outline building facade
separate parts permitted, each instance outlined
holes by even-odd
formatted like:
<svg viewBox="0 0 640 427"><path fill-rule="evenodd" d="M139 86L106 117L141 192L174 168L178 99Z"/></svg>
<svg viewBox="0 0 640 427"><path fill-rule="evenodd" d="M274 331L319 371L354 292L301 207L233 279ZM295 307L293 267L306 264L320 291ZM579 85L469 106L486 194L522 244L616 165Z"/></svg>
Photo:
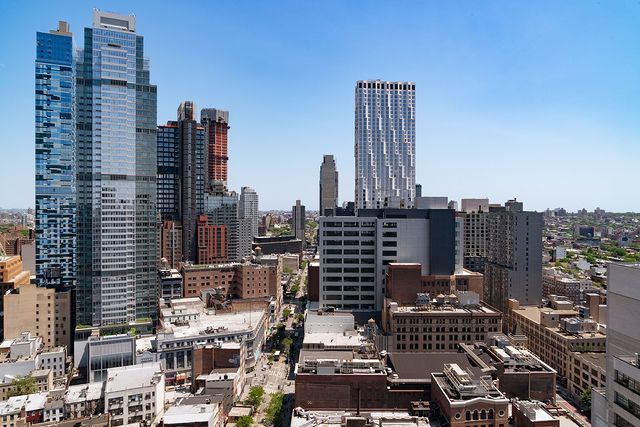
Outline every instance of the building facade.
<svg viewBox="0 0 640 427"><path fill-rule="evenodd" d="M197 246L198 251L197 256L197 264L211 264L228 262L228 252L227 229L227 225L211 225L209 224L207 215L200 215L198 219L197 228L197 233L198 237Z"/></svg>
<svg viewBox="0 0 640 427"><path fill-rule="evenodd" d="M77 210L76 187L76 118L75 95L76 80L73 41L67 22L60 21L58 29L46 33L38 32L35 68L35 142L36 174L35 178L36 198L35 230L36 240L36 275L38 284L66 289L76 286L76 232Z"/></svg>
<svg viewBox="0 0 640 427"><path fill-rule="evenodd" d="M156 319L158 246L156 192L157 150L156 143L156 87L150 83L149 62L144 56L144 38L135 32L136 18L94 10L92 27L84 30L84 48L78 55L76 83L78 207L79 216L78 235L77 323L100 325L126 324L137 319Z"/></svg>
<svg viewBox="0 0 640 427"><path fill-rule="evenodd" d="M593 425L597 427L608 425L627 427L640 425L640 356L638 355L640 347L640 332L637 327L639 319L640 307L640 264L618 264L610 263L608 269L607 303L610 307L607 311L606 372L606 393L602 390L594 390L592 396L592 413Z"/></svg>
<svg viewBox="0 0 640 427"><path fill-rule="evenodd" d="M335 160L333 155L324 155L320 169L319 192L319 212L320 216L331 216L335 215L337 204L338 206L338 173Z"/></svg>
<svg viewBox="0 0 640 427"><path fill-rule="evenodd" d="M183 101L177 111L177 121L170 121L166 125L157 127L158 163L158 209L163 221L168 220L179 221L182 226L182 253L186 260L195 262L197 254L197 218L204 210L205 172L205 134L203 126L198 123L195 115L196 107L192 101Z"/></svg>
<svg viewBox="0 0 640 427"><path fill-rule="evenodd" d="M455 270L455 212L451 210L387 209L359 209L357 217L321 217L319 223L320 285L320 307L331 306L339 309L360 310L382 310L386 275L390 263L419 263L421 267L421 275L453 275Z"/></svg>
<svg viewBox="0 0 640 427"><path fill-rule="evenodd" d="M306 215L305 206L301 204L301 200L296 200L296 204L292 208L292 228L295 238L301 240L303 243L303 248L305 245L305 225Z"/></svg>
<svg viewBox="0 0 640 427"><path fill-rule="evenodd" d="M381 208L390 205L391 199L398 200L405 207L412 207L415 197L415 84L410 82L393 82L377 80L364 80L356 82L355 93L355 201L357 209L368 208Z"/></svg>
<svg viewBox="0 0 640 427"><path fill-rule="evenodd" d="M462 217L464 221L464 249L463 254L464 258L463 262L464 268L477 272L484 273L487 250L487 217L489 209L489 199L461 199L461 207Z"/></svg>
<svg viewBox="0 0 640 427"><path fill-rule="evenodd" d="M205 213L209 225L219 227L225 227L226 243L226 254L228 261L233 262L238 261L240 257L238 207L238 195L234 192L228 192L219 180L214 190L205 194Z"/></svg>
<svg viewBox="0 0 640 427"><path fill-rule="evenodd" d="M240 195L238 208L239 226L239 256L243 258L251 255L252 249L253 237L258 236L258 223L260 219L258 212L258 195L255 190L249 187L242 187Z"/></svg>
<svg viewBox="0 0 640 427"><path fill-rule="evenodd" d="M201 110L201 120L205 129L206 137L206 144L207 183L222 181L226 187L228 176L228 146L229 112L217 109L209 108Z"/></svg>
<svg viewBox="0 0 640 427"><path fill-rule="evenodd" d="M490 212L487 221L487 257L485 267L485 290L484 301L505 313L507 309L507 301L512 298L520 301L522 305L536 305L540 303L542 298L542 235L543 221L541 213L523 211L521 202L513 200L506 203L504 209L498 209Z"/></svg>

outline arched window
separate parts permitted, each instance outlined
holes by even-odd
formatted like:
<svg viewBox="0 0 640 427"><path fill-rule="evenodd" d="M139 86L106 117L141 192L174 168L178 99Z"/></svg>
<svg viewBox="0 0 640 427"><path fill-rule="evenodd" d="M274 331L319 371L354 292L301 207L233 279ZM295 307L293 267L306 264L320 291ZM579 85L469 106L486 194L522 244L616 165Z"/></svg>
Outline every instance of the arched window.
<svg viewBox="0 0 640 427"><path fill-rule="evenodd" d="M486 410L482 409L480 413L480 419L484 420L485 418L486 420Z"/></svg>
<svg viewBox="0 0 640 427"><path fill-rule="evenodd" d="M466 411L465 418L467 420L471 420L471 413L470 411Z"/></svg>
<svg viewBox="0 0 640 427"><path fill-rule="evenodd" d="M489 409L488 413L488 417L489 419L493 419L494 417L494 413L493 409Z"/></svg>
<svg viewBox="0 0 640 427"><path fill-rule="evenodd" d="M479 419L479 415L478 410L474 410L472 416L473 420L477 420Z"/></svg>

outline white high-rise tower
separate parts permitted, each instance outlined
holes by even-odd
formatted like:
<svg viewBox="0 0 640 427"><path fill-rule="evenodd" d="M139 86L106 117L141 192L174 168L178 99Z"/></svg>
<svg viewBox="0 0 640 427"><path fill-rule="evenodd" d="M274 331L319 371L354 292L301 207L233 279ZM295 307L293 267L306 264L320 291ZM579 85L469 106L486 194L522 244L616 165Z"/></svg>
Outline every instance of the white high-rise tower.
<svg viewBox="0 0 640 427"><path fill-rule="evenodd" d="M238 214L240 230L239 231L240 251L239 256L243 257L251 255L253 237L258 236L258 224L259 220L258 207L258 195L255 190L249 187L242 187L240 197L238 208Z"/></svg>
<svg viewBox="0 0 640 427"><path fill-rule="evenodd" d="M355 90L355 169L356 173L355 192L355 208L381 208L387 206L397 206L412 207L415 197L415 84L410 82L393 82L377 80L363 80L357 82Z"/></svg>

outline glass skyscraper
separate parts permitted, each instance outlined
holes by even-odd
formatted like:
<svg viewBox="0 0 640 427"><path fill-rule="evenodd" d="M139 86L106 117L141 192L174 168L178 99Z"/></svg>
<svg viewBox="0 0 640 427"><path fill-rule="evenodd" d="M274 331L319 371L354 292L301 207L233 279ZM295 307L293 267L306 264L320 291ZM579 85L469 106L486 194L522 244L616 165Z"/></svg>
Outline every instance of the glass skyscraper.
<svg viewBox="0 0 640 427"><path fill-rule="evenodd" d="M355 95L355 208L412 207L415 199L415 84L408 82L392 82L377 80L364 80L356 82Z"/></svg>
<svg viewBox="0 0 640 427"><path fill-rule="evenodd" d="M35 138L36 232L36 277L39 285L66 289L75 286L76 270L76 207L75 146L76 142L75 121L75 74L72 35L68 30L68 23L61 21L58 30L53 30L48 33L38 32L35 68Z"/></svg>
<svg viewBox="0 0 640 427"><path fill-rule="evenodd" d="M135 33L135 17L120 15L94 10L92 27L84 30L84 49L78 52L76 98L77 134L78 235L77 324L108 325L120 325L135 321L148 321L156 318L157 262L158 254L157 233L158 225L156 191L156 86L150 84L148 60L144 58L143 37Z"/></svg>

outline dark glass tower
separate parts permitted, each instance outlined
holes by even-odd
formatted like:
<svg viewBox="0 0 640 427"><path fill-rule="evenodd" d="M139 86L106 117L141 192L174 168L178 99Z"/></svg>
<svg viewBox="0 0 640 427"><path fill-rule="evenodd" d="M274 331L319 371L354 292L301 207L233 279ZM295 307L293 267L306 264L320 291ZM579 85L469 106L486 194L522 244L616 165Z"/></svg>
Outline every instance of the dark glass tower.
<svg viewBox="0 0 640 427"><path fill-rule="evenodd" d="M66 289L75 286L76 270L76 218L77 214L75 164L76 137L75 128L75 73L72 37L66 22L60 21L58 29L46 33L38 32L35 68L35 143L36 227L36 277L39 285Z"/></svg>

